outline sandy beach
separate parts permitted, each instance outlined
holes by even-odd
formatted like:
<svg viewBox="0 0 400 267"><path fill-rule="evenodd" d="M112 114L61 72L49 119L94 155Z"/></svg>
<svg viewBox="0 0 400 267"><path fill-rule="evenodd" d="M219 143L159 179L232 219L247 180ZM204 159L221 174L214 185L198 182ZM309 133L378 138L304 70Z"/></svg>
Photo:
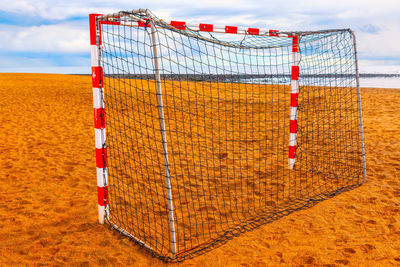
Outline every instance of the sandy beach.
<svg viewBox="0 0 400 267"><path fill-rule="evenodd" d="M0 265L76 265L159 266L164 264L124 237L97 222L97 202L91 76L36 74L0 74L0 121L1 125L0 138L0 208L2 215L0 222ZM400 122L398 118L400 111L400 89L383 89L361 88L367 164L367 182L360 187L322 202L311 208L297 212L244 234L208 253L175 265L192 266L381 266L400 265Z"/></svg>

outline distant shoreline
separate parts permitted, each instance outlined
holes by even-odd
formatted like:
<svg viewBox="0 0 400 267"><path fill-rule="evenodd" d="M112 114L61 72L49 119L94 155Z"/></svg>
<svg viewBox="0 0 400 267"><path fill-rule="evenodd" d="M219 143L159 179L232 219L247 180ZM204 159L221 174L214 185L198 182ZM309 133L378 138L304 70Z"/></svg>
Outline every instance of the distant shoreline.
<svg viewBox="0 0 400 267"><path fill-rule="evenodd" d="M396 77L400 78L400 73L398 74L384 74L366 73L360 73L359 76L361 78L398 78ZM91 74L65 74L68 75L76 75L87 76L91 76Z"/></svg>
<svg viewBox="0 0 400 267"><path fill-rule="evenodd" d="M361 78L400 78L400 73L394 74L369 73L360 73L359 76ZM89 76L91 76L90 72L85 74L79 73L47 73L25 72L0 72L0 74L13 74L11 73L18 74L46 74L67 75ZM235 76L239 76L244 77L248 76L261 77L273 77L286 76L284 75L279 75L275 74L273 75L267 74L263 75L251 74L245 74L241 75L232 75ZM314 76L325 77L331 77L335 76L335 74L324 74L318 75L318 74ZM129 75L119 75L122 76L147 76L145 75L131 74ZM231 75L225 75L207 74L210 76L233 76ZM200 74L195 75L189 74L182 74L179 76L196 76ZM338 76L349 76L346 74L336 74L337 77ZM313 75L305 75L309 77Z"/></svg>
<svg viewBox="0 0 400 267"><path fill-rule="evenodd" d="M366 73L361 73L359 74L360 78L380 78L378 77L390 78L399 77L400 79L400 74L382 74Z"/></svg>

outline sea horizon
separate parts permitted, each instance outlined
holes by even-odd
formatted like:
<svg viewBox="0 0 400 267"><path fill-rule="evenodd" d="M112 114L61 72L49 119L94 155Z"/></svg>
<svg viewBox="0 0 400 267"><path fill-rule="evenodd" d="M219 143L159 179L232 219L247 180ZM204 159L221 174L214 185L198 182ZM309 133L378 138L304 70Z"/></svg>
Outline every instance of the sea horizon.
<svg viewBox="0 0 400 267"><path fill-rule="evenodd" d="M385 88L400 89L400 73L359 73L360 81L360 87L371 88ZM45 72L36 74L54 74L75 75L79 75L88 76L92 74L87 73L49 73ZM264 82L260 83L267 83L273 79L274 84L275 82L283 84L289 83L289 80L285 81L276 81L276 78L281 79L275 76L276 77L270 78L266 78ZM237 82L240 80L242 82L247 83L251 80L258 79L265 79L263 78L257 78L245 79L241 78L235 82ZM34 72L13 72L18 73L24 74L23 73L31 74ZM130 78L140 78L135 75L127 75L130 76L136 76ZM12 73L10 72L0 72L0 74ZM331 75L329 75L324 78L327 78Z"/></svg>

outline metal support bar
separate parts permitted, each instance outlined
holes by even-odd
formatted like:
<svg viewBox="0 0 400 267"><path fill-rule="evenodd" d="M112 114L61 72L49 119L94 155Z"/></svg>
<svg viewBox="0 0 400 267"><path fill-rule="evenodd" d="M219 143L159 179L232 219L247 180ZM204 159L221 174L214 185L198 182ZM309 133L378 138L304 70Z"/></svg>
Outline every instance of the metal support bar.
<svg viewBox="0 0 400 267"><path fill-rule="evenodd" d="M357 95L359 111L360 128L361 140L362 153L363 167L363 172L364 176L361 182L361 184L365 182L366 178L366 158L365 154L364 135L362 117L361 96L360 89L359 76L358 59L356 43L356 38L354 32L351 30L349 30L353 38L354 50L355 67L356 71L356 77Z"/></svg>
<svg viewBox="0 0 400 267"><path fill-rule="evenodd" d="M155 76L157 91L157 99L159 110L159 119L160 123L162 140L165 169L166 183L167 195L168 209L170 225L171 245L172 253L174 257L176 253L176 238L174 216L173 202L171 182L170 176L167 145L166 131L164 117L164 112L162 95L161 80L159 66L158 47L159 45L157 41L156 34L156 28L154 23L151 19L150 23L151 25L151 32L152 44L154 67Z"/></svg>

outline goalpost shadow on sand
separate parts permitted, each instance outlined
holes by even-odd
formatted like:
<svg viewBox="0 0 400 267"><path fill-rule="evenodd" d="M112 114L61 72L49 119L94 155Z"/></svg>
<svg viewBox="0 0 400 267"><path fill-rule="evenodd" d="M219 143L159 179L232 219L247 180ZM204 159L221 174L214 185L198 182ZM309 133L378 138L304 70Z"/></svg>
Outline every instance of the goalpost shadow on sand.
<svg viewBox="0 0 400 267"><path fill-rule="evenodd" d="M360 185L365 181L366 171L355 34L348 29L301 32L282 32L275 30L206 24L193 24L177 21L164 22L145 8L107 15L90 14L90 21L95 129L99 223L107 223L164 261L180 261L212 249L242 232L247 231L314 204ZM105 127L107 121L107 142Z"/></svg>

